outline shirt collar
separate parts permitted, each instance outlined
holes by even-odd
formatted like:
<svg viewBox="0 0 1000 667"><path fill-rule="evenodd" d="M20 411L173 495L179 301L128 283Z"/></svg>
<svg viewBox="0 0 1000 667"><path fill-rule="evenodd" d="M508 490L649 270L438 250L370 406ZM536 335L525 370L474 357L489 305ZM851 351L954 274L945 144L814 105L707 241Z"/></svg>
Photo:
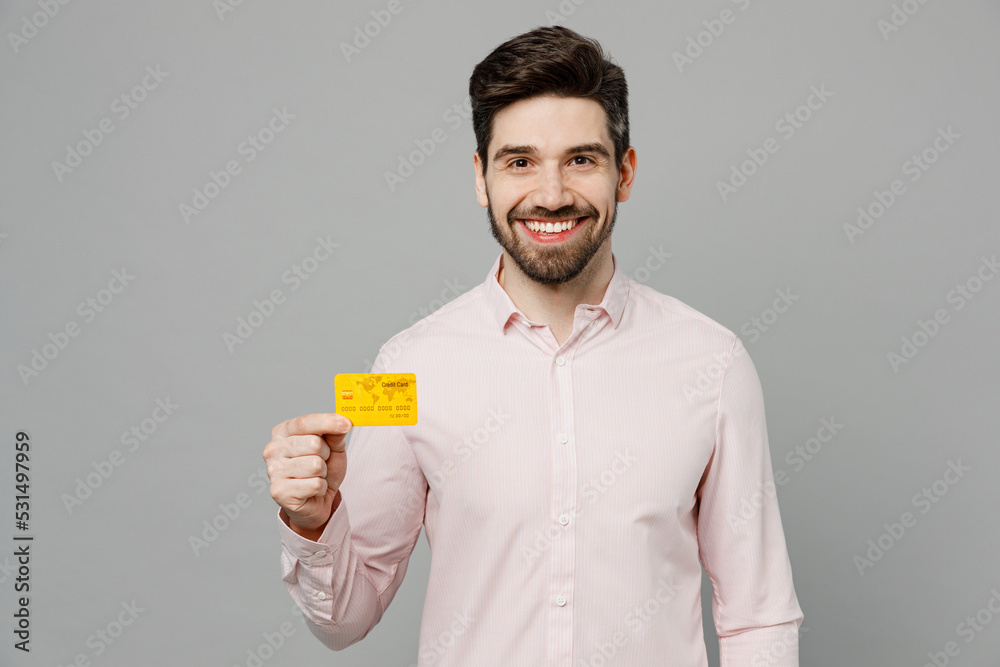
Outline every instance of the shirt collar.
<svg viewBox="0 0 1000 667"><path fill-rule="evenodd" d="M503 261L503 253L501 252L489 271L484 282L484 292L491 315L505 334L507 324L515 314L526 320L528 319L516 306L498 281L497 276ZM604 311L611 319L613 327L617 328L622 316L629 292L630 280L620 266L612 252L614 271L601 302L596 307Z"/></svg>

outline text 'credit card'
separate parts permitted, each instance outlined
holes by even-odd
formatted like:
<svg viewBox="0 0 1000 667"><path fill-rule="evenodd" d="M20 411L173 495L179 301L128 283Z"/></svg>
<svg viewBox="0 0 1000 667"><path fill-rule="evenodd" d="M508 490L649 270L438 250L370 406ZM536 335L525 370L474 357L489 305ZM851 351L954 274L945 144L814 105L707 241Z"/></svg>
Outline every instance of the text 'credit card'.
<svg viewBox="0 0 1000 667"><path fill-rule="evenodd" d="M412 425L417 423L417 398L415 373L359 373L357 374L337 374L334 379L335 391L336 413L348 417L355 426L400 425Z"/></svg>

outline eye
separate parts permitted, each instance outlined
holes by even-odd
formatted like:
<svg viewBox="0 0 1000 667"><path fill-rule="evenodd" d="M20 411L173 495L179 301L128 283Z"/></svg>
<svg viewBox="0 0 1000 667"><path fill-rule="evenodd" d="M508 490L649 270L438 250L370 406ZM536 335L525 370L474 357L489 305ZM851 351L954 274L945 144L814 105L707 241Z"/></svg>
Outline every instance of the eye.
<svg viewBox="0 0 1000 667"><path fill-rule="evenodd" d="M587 162L585 163L594 163L594 162L590 157L584 156L580 155L582 156L577 156L573 157L574 161L579 160L583 160ZM577 164L586 164L584 163L574 163Z"/></svg>
<svg viewBox="0 0 1000 667"><path fill-rule="evenodd" d="M517 158L519 159L512 160L509 164L509 166L513 166L515 169L524 168L528 167L528 160L524 158Z"/></svg>

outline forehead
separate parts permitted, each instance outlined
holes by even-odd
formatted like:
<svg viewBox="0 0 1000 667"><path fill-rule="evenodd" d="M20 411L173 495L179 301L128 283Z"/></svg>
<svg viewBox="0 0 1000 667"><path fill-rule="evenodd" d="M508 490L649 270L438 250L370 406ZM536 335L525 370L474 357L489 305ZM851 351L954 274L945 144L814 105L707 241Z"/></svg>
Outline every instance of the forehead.
<svg viewBox="0 0 1000 667"><path fill-rule="evenodd" d="M592 98L541 96L517 101L498 112L494 118L490 151L500 146L514 144L535 146L541 153L556 152L572 146L590 143L600 143L611 149L612 144L607 125L607 116L600 104Z"/></svg>

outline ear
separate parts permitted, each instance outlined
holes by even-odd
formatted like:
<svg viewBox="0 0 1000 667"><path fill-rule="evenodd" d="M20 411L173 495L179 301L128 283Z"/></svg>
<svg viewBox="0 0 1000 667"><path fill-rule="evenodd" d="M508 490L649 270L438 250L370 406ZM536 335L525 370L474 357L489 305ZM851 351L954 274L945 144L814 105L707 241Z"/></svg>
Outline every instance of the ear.
<svg viewBox="0 0 1000 667"><path fill-rule="evenodd" d="M637 161L635 148L630 146L626 151L623 157L616 194L617 202L623 202L629 199L631 189L635 178Z"/></svg>
<svg viewBox="0 0 1000 667"><path fill-rule="evenodd" d="M474 150L474 160L475 182L477 201L482 208L488 208L489 204L486 192L486 184L481 161L478 152Z"/></svg>

